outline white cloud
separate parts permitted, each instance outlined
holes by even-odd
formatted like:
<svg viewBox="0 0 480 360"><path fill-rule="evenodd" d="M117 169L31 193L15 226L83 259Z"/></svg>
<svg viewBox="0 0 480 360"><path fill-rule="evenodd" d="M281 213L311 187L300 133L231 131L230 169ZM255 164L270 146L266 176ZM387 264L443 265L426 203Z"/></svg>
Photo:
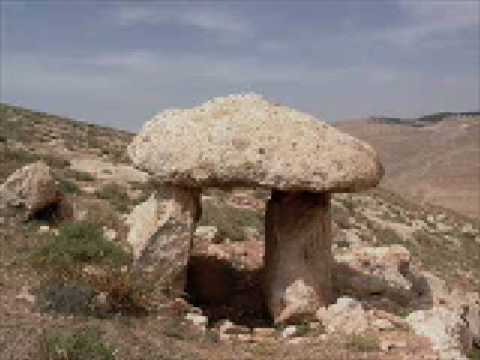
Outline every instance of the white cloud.
<svg viewBox="0 0 480 360"><path fill-rule="evenodd" d="M384 39L401 46L413 46L426 40L430 40L438 36L443 36L460 30L477 27L479 26L479 22L480 2L474 0L470 1L466 0L450 1L409 1L405 0L399 2L401 8L407 15L408 22L403 26L390 29L377 36Z"/></svg>
<svg viewBox="0 0 480 360"><path fill-rule="evenodd" d="M160 24L175 24L192 27L207 31L218 32L226 32L241 35L249 34L252 28L252 24L248 22L246 18L227 11L225 8L218 6L207 6L201 3L177 4L175 7L169 6L165 3L157 3L153 4L143 5L124 4L115 8L113 15L114 19L119 25L128 26L140 24L147 24L151 25Z"/></svg>

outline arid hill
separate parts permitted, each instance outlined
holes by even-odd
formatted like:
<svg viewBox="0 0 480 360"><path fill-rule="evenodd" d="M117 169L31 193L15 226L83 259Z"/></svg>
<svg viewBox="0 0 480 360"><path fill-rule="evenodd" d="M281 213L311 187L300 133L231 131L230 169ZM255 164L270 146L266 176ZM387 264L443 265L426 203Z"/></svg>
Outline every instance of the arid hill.
<svg viewBox="0 0 480 360"><path fill-rule="evenodd" d="M262 266L265 247L264 213L269 191L259 189L224 191L208 189L202 197L202 214L193 241L193 255L188 268L187 288L184 294L174 294L138 276L131 262L132 250L126 241L129 230L126 219L133 209L146 200L158 186L148 175L132 167L125 151L132 134L12 106L0 104L0 360L130 359L135 360L270 359L303 360L326 359L339 360L464 359L480 358L480 339L478 291L480 287L480 222L434 206L421 206L384 189L352 194L337 194L332 200L334 272L333 279L337 302L318 315L316 321L275 328L262 303ZM25 217L18 203L6 204L2 197L2 188L17 170L40 160L48 166L62 197L60 205ZM429 135L430 143L413 144L414 133L446 132L443 127L454 126L452 138L442 140L447 144L458 142L458 148L465 149L465 141L473 141L479 126L467 123L465 138L456 123L442 123L423 129L381 124L358 123L340 124L359 137L368 136L373 128L384 142L372 143L381 149L389 147L386 134L398 142L392 144L407 158L426 150L435 144L435 136ZM386 153L387 176L397 177L411 168L409 162L397 169L394 157ZM433 336L421 335L425 327ZM448 160L460 164L458 158L451 156ZM153 294L162 301L152 303ZM475 335L476 346L467 335ZM471 348L463 348L464 337ZM405 138L410 146L401 147ZM472 154L478 151L472 144Z"/></svg>
<svg viewBox="0 0 480 360"><path fill-rule="evenodd" d="M385 188L407 197L417 203L426 202L459 212L465 215L476 218L480 218L480 117L468 119L454 119L429 122L388 121L368 119L363 120L341 121L336 124L340 129L372 144L379 152L386 168L386 173L382 185Z"/></svg>

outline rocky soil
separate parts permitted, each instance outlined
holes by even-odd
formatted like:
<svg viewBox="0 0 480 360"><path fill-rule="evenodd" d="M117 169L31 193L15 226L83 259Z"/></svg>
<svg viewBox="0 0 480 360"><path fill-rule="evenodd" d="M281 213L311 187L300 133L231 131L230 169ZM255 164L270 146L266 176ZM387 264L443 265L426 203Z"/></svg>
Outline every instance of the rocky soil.
<svg viewBox="0 0 480 360"><path fill-rule="evenodd" d="M56 238L64 223L86 221L96 224L110 241L131 252L126 237L129 230L128 215L134 207L149 197L153 187L146 174L132 168L123 154L131 135L23 110L2 106L0 114L0 185L17 169L42 159L50 168L63 199L61 207L49 207L26 218L21 204L0 206L0 359L51 359L46 348L52 333L74 334L86 328L98 329L100 340L110 348L114 359L427 359L456 360L479 357L480 335L480 223L436 207L419 207L383 189L350 195L334 195L333 203L335 275L333 279L337 302L317 312L315 321L276 328L266 313L261 292L264 245L264 208L270 193L263 190L208 191L202 197L203 214L193 242L193 254L189 267L186 294L161 294L160 301L145 312L135 312L114 308L112 287L83 289L68 278L54 284L49 269L39 270L31 256L49 241ZM82 272L98 272L99 268L84 266Z"/></svg>

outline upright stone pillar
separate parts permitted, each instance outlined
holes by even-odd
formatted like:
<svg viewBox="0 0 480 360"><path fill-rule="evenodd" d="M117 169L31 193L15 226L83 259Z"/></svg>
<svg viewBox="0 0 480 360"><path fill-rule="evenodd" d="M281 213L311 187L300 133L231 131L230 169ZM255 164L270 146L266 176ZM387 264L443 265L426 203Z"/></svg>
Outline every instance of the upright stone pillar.
<svg viewBox="0 0 480 360"><path fill-rule="evenodd" d="M200 192L196 189L173 186L164 186L158 190L156 195L137 207L130 216L129 221L132 225L128 239L134 249L134 261L137 269L152 275L152 280L158 282L160 286L168 288L175 294L179 295L185 291L187 268L195 226L199 219L201 211L200 200Z"/></svg>
<svg viewBox="0 0 480 360"><path fill-rule="evenodd" d="M319 306L327 305L332 299L332 290L331 269L332 265L331 238L330 193L286 192L274 190L267 206L266 212L265 261L265 292L268 309L276 324L283 324L297 322L313 317Z"/></svg>

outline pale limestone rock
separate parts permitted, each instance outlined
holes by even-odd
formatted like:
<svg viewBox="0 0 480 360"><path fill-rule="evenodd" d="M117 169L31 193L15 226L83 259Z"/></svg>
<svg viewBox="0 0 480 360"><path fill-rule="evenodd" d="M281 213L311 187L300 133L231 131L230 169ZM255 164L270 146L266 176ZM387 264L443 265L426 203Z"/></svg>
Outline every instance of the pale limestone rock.
<svg viewBox="0 0 480 360"><path fill-rule="evenodd" d="M219 238L219 234L218 229L216 226L198 226L195 231L195 237L200 239L203 240L213 243L217 242Z"/></svg>
<svg viewBox="0 0 480 360"><path fill-rule="evenodd" d="M62 197L49 167L44 162L40 161L23 167L19 169L9 176L5 182L0 187L0 202L12 206L25 208L27 217L30 217L37 212L46 208L60 201Z"/></svg>
<svg viewBox="0 0 480 360"><path fill-rule="evenodd" d="M35 303L36 299L35 295L32 294L30 290L31 290L29 286L23 286L20 292L16 297L17 300L24 300L27 302L32 304Z"/></svg>
<svg viewBox="0 0 480 360"><path fill-rule="evenodd" d="M117 237L117 232L113 229L108 228L104 226L103 229L103 233L106 239L110 240L111 241L115 241Z"/></svg>
<svg viewBox="0 0 480 360"><path fill-rule="evenodd" d="M208 317L204 316L204 315L192 313L188 313L185 317L185 319L189 321L203 332L207 330L206 329L208 322Z"/></svg>
<svg viewBox="0 0 480 360"><path fill-rule="evenodd" d="M443 307L436 307L430 310L422 310L411 313L406 320L417 335L427 337L431 341L433 349L439 352L440 360L466 360L465 352L470 350L472 344L468 344L468 337L467 324L456 312Z"/></svg>
<svg viewBox="0 0 480 360"><path fill-rule="evenodd" d="M250 335L250 329L244 326L237 325L228 320L225 320L220 324L219 329L219 336L220 340L227 340L231 339L232 336L235 336L237 339L239 335Z"/></svg>
<svg viewBox="0 0 480 360"><path fill-rule="evenodd" d="M298 330L297 326L293 325L289 325L284 328L281 334L282 337L285 338L289 338L297 336Z"/></svg>
<svg viewBox="0 0 480 360"><path fill-rule="evenodd" d="M157 229L161 226L161 222L159 212L159 204L154 194L152 194L146 201L136 206L127 218L126 223L129 227L129 232L127 236L127 241L132 248L134 260L138 260L147 244L149 239L153 236Z"/></svg>
<svg viewBox="0 0 480 360"><path fill-rule="evenodd" d="M38 230L40 234L41 233L46 233L50 232L51 229L50 226L46 225L41 225Z"/></svg>
<svg viewBox="0 0 480 360"><path fill-rule="evenodd" d="M128 148L128 154L137 167L152 174L161 182L194 187L225 186L262 187L283 190L305 190L314 192L333 191L355 191L375 186L383 175L383 168L376 153L369 145L342 132L311 116L289 108L271 103L260 96L251 94L217 98L197 107L186 110L166 110L147 122Z"/></svg>
<svg viewBox="0 0 480 360"><path fill-rule="evenodd" d="M385 319L374 319L371 324L374 328L380 331L393 330L395 327L389 320Z"/></svg>
<svg viewBox="0 0 480 360"><path fill-rule="evenodd" d="M349 335L352 334L360 334L366 331L369 325L367 315L360 302L354 299L346 297L340 297L336 303L331 305L326 308L319 308L316 314L318 319L324 326L328 334L337 332Z"/></svg>
<svg viewBox="0 0 480 360"><path fill-rule="evenodd" d="M143 183L147 182L149 178L148 174L125 164L113 164L109 162L100 160L97 158L79 158L70 160L70 167L74 170L88 173L97 179L102 180L119 183L127 183L132 182L139 183Z"/></svg>
<svg viewBox="0 0 480 360"><path fill-rule="evenodd" d="M134 209L127 222L130 226L130 231L127 240L132 246L135 263L137 268L155 274L155 280L163 283L176 292L183 292L186 281L186 269L190 253L194 227L200 215L199 193L195 190L176 187L162 187L144 203Z"/></svg>
<svg viewBox="0 0 480 360"><path fill-rule="evenodd" d="M276 324L304 321L313 318L318 307L327 305L332 299L331 267L332 257L331 252L330 217L329 194L297 193L289 193L273 191L272 196L267 205L266 216L265 269L265 285L268 308Z"/></svg>

